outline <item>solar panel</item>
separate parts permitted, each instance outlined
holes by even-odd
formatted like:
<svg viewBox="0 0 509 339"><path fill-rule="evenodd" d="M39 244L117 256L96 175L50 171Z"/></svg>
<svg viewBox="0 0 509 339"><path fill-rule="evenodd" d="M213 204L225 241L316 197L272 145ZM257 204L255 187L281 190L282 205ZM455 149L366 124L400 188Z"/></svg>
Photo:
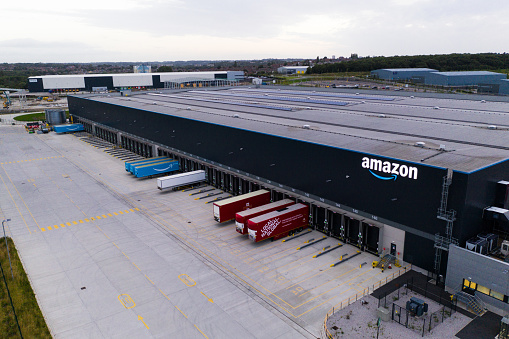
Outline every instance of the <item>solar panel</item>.
<svg viewBox="0 0 509 339"><path fill-rule="evenodd" d="M308 95L327 97L345 98L358 99L370 100L389 101L394 101L394 98L380 97L368 96L356 95L324 93L323 92L317 93L311 93L307 91L287 91L263 90L263 93L273 93L286 94L299 95L303 95L310 96ZM233 91L239 91L258 92L262 92L262 90L236 88L238 89L230 89Z"/></svg>
<svg viewBox="0 0 509 339"><path fill-rule="evenodd" d="M283 101L300 102L307 103L324 104L329 105L344 106L349 104L344 102L325 100L320 100L304 98L289 97L281 96L270 96L252 95L244 94L222 93L216 92L213 94L218 95L227 96L240 97L256 99L266 99Z"/></svg>
<svg viewBox="0 0 509 339"><path fill-rule="evenodd" d="M207 102L218 103L233 105L251 107L268 109L288 111L292 111L292 108L275 106L267 105L256 104L246 103L231 101L225 101L208 99L192 97L179 96L171 95L167 95L152 93L146 93L149 95L156 95L174 98L181 99L189 99L197 101Z"/></svg>

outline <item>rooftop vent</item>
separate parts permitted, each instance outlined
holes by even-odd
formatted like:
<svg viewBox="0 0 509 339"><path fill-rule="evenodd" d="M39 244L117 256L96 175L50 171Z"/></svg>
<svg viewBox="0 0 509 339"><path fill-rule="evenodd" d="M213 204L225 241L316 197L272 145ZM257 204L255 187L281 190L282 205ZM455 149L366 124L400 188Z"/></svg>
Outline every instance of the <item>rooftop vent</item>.
<svg viewBox="0 0 509 339"><path fill-rule="evenodd" d="M311 107L305 107L305 109L310 110L311 110Z"/></svg>
<svg viewBox="0 0 509 339"><path fill-rule="evenodd" d="M417 147L424 147L425 146L425 142L416 142L415 145Z"/></svg>
<svg viewBox="0 0 509 339"><path fill-rule="evenodd" d="M191 107L188 107L185 109L190 110L191 110Z"/></svg>
<svg viewBox="0 0 509 339"><path fill-rule="evenodd" d="M308 96L307 99L311 99L312 98Z"/></svg>
<svg viewBox="0 0 509 339"><path fill-rule="evenodd" d="M239 118L239 115L238 114L234 114L233 117L234 118Z"/></svg>
<svg viewBox="0 0 509 339"><path fill-rule="evenodd" d="M413 99L416 97L412 95L412 96L409 97Z"/></svg>
<svg viewBox="0 0 509 339"><path fill-rule="evenodd" d="M108 94L107 97L111 97L112 96Z"/></svg>
<svg viewBox="0 0 509 339"><path fill-rule="evenodd" d="M266 96L268 96L268 94L263 94Z"/></svg>
<svg viewBox="0 0 509 339"><path fill-rule="evenodd" d="M127 98L127 101L131 101L131 98Z"/></svg>
<svg viewBox="0 0 509 339"><path fill-rule="evenodd" d="M361 103L367 103L365 101L361 101Z"/></svg>
<svg viewBox="0 0 509 339"><path fill-rule="evenodd" d="M157 102L154 101L152 104L155 105L157 105Z"/></svg>
<svg viewBox="0 0 509 339"><path fill-rule="evenodd" d="M495 130L497 129L497 126L495 125L490 125L489 124L488 129Z"/></svg>
<svg viewBox="0 0 509 339"><path fill-rule="evenodd" d="M439 107L438 106L434 106L433 109L437 109L438 111Z"/></svg>
<svg viewBox="0 0 509 339"><path fill-rule="evenodd" d="M439 149L441 151L445 151L446 150L446 146L444 144L440 144Z"/></svg>
<svg viewBox="0 0 509 339"><path fill-rule="evenodd" d="M310 129L310 125L306 125L308 124L302 126L304 127L301 128L306 129Z"/></svg>
<svg viewBox="0 0 509 339"><path fill-rule="evenodd" d="M481 100L481 103L486 103L486 100Z"/></svg>
<svg viewBox="0 0 509 339"><path fill-rule="evenodd" d="M387 116L384 114L378 114L378 117L380 118L384 118Z"/></svg>
<svg viewBox="0 0 509 339"><path fill-rule="evenodd" d="M360 93L355 93L355 95L360 95Z"/></svg>

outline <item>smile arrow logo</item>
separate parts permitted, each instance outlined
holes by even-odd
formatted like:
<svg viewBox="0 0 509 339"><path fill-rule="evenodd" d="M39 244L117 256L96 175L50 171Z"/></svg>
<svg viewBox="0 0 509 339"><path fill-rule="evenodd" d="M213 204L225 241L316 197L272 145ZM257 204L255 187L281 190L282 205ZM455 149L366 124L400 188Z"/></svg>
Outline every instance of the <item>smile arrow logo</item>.
<svg viewBox="0 0 509 339"><path fill-rule="evenodd" d="M389 177L384 177L376 174L371 170L369 170L370 173L377 178L383 180L394 180L394 181L396 180L398 176L395 174L393 174Z"/></svg>

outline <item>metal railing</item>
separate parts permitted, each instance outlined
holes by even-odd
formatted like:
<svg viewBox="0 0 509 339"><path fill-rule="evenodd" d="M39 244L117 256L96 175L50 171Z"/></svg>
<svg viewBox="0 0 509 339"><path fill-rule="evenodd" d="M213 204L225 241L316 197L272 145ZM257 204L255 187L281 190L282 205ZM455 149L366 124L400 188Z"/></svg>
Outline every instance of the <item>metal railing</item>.
<svg viewBox="0 0 509 339"><path fill-rule="evenodd" d="M357 301L361 298L368 295L377 289L400 276L410 270L411 270L411 263L410 265L402 267L397 271L383 279L380 280L364 289L362 292L357 293L353 296L344 299L340 302L334 306L327 312L323 322L322 331L323 337L332 339L334 338L333 334L329 330L327 324L329 317L333 315L338 311L344 308Z"/></svg>

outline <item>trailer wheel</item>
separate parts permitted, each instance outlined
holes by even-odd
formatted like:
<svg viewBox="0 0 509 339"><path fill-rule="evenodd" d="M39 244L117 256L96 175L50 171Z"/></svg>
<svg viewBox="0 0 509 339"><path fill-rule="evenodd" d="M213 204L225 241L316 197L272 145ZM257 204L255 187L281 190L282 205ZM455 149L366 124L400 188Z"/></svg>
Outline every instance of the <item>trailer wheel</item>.
<svg viewBox="0 0 509 339"><path fill-rule="evenodd" d="M298 232L301 232L303 230L301 226L299 229L298 227Z"/></svg>
<svg viewBox="0 0 509 339"><path fill-rule="evenodd" d="M270 240L272 243L274 241L274 237L271 237Z"/></svg>
<svg viewBox="0 0 509 339"><path fill-rule="evenodd" d="M294 231L292 231L294 230L290 231L288 235L291 236L295 235L294 234Z"/></svg>

